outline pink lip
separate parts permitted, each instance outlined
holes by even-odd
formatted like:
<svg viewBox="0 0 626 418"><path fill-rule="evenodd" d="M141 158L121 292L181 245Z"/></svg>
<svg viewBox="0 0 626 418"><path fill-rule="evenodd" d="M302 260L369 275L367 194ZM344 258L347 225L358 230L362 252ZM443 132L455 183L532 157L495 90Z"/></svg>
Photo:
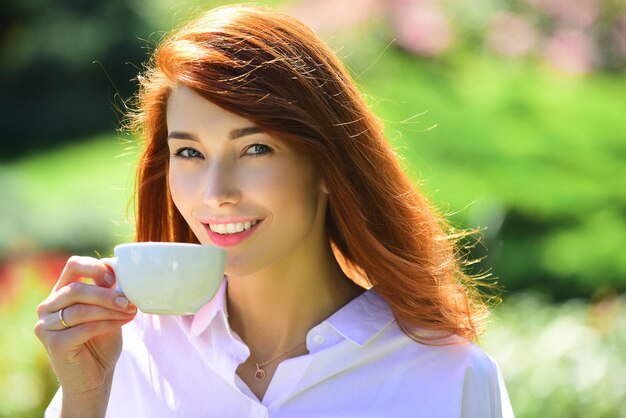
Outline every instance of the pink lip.
<svg viewBox="0 0 626 418"><path fill-rule="evenodd" d="M256 229L260 225L262 221L258 221L256 225L252 226L250 229L237 233L225 235L215 233L211 230L209 224L202 222L208 235L211 240L215 245L224 247L237 245L249 237ZM236 221L229 220L229 222L236 223ZM210 222L213 223L226 223L222 221L223 222Z"/></svg>

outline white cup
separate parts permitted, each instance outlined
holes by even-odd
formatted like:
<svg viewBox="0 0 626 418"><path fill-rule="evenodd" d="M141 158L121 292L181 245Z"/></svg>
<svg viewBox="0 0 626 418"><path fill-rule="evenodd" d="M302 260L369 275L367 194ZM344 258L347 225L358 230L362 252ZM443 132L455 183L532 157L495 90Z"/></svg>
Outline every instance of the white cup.
<svg viewBox="0 0 626 418"><path fill-rule="evenodd" d="M122 243L114 248L114 257L103 260L114 269L117 282L117 290L121 291L125 296L143 312L153 314L187 315L194 314L215 295L222 282L224 275L226 252L223 248L196 244L161 242Z"/></svg>

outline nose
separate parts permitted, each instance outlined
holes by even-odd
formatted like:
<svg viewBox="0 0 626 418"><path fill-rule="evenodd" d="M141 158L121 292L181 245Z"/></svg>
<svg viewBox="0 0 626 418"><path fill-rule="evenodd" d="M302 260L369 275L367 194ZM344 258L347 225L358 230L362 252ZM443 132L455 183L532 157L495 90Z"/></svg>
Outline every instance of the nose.
<svg viewBox="0 0 626 418"><path fill-rule="evenodd" d="M207 205L216 208L226 205L232 205L238 203L241 198L241 191L238 185L236 173L232 166L228 162L222 161L215 161L208 170L206 185L203 195L203 202Z"/></svg>

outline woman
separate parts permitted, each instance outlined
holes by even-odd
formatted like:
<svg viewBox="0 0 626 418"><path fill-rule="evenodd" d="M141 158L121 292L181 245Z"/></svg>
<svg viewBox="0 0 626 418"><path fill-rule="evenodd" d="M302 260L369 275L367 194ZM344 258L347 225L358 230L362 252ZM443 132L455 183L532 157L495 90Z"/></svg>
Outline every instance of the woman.
<svg viewBox="0 0 626 418"><path fill-rule="evenodd" d="M175 417L357 417L512 417L506 390L495 362L475 345L486 311L463 275L444 224L403 173L375 118L365 105L344 68L325 45L299 21L273 10L249 6L232 6L209 11L165 39L158 48L140 81L139 108L133 120L146 144L138 166L137 207L137 240L191 242L221 246L227 249L226 278L217 296L194 316L160 316L140 313L113 289L114 278L102 260L71 257L49 298L40 305L36 332L47 349L61 386L46 416ZM80 277L92 278L95 286L77 282Z"/></svg>

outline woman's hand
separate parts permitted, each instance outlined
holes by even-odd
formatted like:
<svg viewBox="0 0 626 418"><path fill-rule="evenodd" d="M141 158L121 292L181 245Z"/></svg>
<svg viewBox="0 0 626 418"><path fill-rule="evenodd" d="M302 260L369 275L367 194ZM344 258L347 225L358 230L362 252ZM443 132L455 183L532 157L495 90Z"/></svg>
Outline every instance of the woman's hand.
<svg viewBox="0 0 626 418"><path fill-rule="evenodd" d="M45 346L53 368L60 382L63 392L63 403L64 417L69 409L76 413L85 408L89 408L89 416L98 410L95 416L104 415L110 391L114 369L121 352L122 345L121 326L131 321L136 313L136 308L121 294L113 289L115 278L103 261L94 258L73 256L68 261L59 279L48 298L37 307L39 320L35 326L35 333ZM93 279L95 286L80 281L81 277Z"/></svg>

